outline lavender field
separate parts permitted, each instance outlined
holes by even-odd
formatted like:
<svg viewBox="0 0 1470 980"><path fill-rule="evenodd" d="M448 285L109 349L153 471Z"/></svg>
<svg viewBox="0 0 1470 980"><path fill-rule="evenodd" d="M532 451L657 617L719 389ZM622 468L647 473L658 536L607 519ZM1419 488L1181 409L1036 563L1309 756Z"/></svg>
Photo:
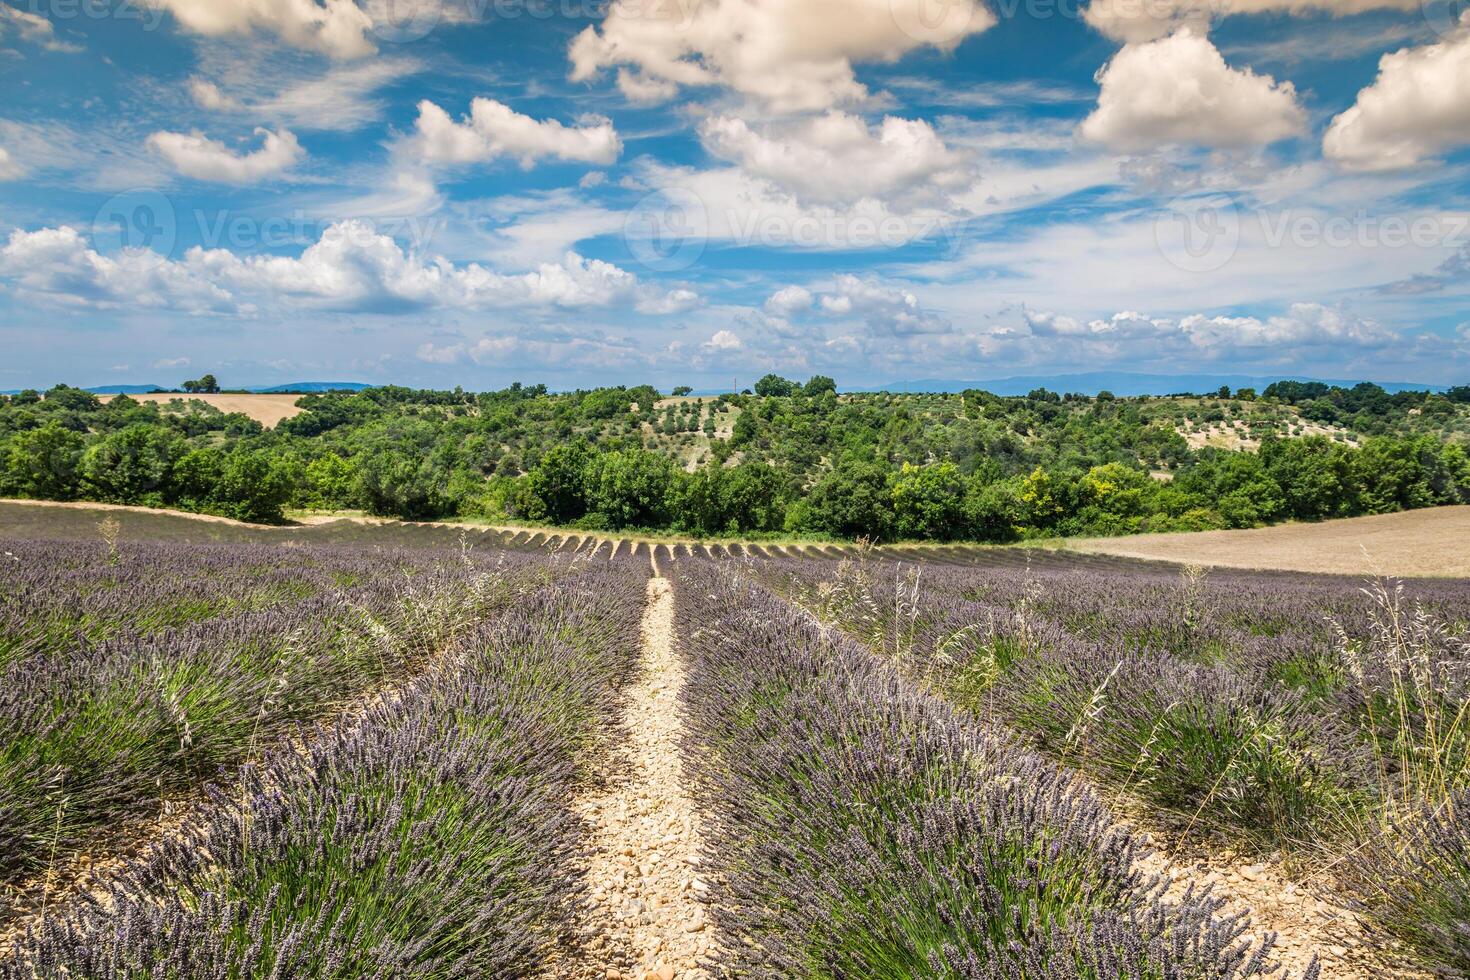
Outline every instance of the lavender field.
<svg viewBox="0 0 1470 980"><path fill-rule="evenodd" d="M357 530L349 540L256 537L195 543L127 525L128 515L85 532L0 537L0 977L1027 978L1401 977L1470 974L1470 583L1250 573L1018 550L715 548L464 534L441 528Z"/></svg>

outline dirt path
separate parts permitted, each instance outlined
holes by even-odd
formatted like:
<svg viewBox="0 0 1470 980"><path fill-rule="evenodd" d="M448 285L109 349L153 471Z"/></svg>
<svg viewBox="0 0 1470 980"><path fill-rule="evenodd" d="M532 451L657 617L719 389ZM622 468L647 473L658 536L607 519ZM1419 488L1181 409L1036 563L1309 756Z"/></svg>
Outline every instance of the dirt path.
<svg viewBox="0 0 1470 980"><path fill-rule="evenodd" d="M601 980L707 980L712 975L702 966L715 940L697 895L705 887L699 879L700 819L684 786L680 756L681 727L678 704L684 671L673 645L673 592L669 580L657 576L650 581L643 625L643 658L639 675L628 694L624 720L628 741L605 785L576 809L592 824L592 857L587 871L591 898L582 913L582 930L589 936L590 960L581 976Z"/></svg>

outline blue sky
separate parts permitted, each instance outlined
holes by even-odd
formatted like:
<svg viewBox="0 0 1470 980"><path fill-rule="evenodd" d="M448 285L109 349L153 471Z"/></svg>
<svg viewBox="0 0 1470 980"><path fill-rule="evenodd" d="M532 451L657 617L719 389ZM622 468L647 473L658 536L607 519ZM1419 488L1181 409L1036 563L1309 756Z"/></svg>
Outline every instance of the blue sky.
<svg viewBox="0 0 1470 980"><path fill-rule="evenodd" d="M318 379L482 388L524 379L564 387L630 382L715 387L767 373L830 374L849 387L910 378L968 379L1108 369L1169 373L1277 373L1454 383L1470 377L1470 5L1454 0L524 0L0 0L0 385L171 383L209 371L236 385Z"/></svg>

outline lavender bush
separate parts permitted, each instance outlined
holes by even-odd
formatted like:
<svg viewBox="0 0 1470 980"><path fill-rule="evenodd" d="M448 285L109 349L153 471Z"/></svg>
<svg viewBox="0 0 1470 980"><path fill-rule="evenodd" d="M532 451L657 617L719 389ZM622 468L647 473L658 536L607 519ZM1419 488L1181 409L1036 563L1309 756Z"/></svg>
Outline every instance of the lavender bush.
<svg viewBox="0 0 1470 980"><path fill-rule="evenodd" d="M372 689L403 679L470 622L546 578L547 560L522 557L493 559L300 549L244 550L239 569L272 559L315 583L309 599L164 629L115 631L108 638L29 654L0 669L0 841L0 876L14 882L92 845L99 834L127 829L130 821L156 813L162 800L184 793L271 744L303 722L328 714ZM199 590L223 558L216 549L169 546L142 550L143 560L125 550L116 563L98 550L91 565L73 566L81 579L165 572L171 553ZM139 607L155 606L159 593L143 581L130 593ZM271 575L255 570L220 576L230 596L230 585ZM131 619L126 600L118 599L108 609L113 624Z"/></svg>
<svg viewBox="0 0 1470 980"><path fill-rule="evenodd" d="M550 956L568 957L577 945L568 920L580 887L581 824L568 807L616 707L616 692L637 656L644 567L617 564L584 571L515 605L495 622L479 625L457 642L453 660L358 719L340 722L302 753L283 749L235 780L217 785L199 816L150 855L131 864L101 897L74 906L25 937L0 977L321 977L506 977L526 975Z"/></svg>
<svg viewBox="0 0 1470 980"><path fill-rule="evenodd" d="M1268 949L1248 947L1243 920L1219 916L1215 900L1193 890L1167 899L1160 884L1137 871L1140 843L1116 825L1084 783L961 718L870 654L750 583L701 562L680 561L678 621L690 672L683 700L692 733L688 758L700 800L714 816L710 904L729 942L725 967L731 975L758 977L1244 977L1268 975Z"/></svg>

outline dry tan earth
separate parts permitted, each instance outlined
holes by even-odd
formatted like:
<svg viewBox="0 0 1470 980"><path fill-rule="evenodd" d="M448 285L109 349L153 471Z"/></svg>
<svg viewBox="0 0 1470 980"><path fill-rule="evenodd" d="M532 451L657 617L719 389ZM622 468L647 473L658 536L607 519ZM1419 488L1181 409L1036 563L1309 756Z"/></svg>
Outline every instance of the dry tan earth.
<svg viewBox="0 0 1470 980"><path fill-rule="evenodd" d="M173 399L196 400L210 405L226 413L240 412L268 428L273 428L283 420L300 414L302 410L295 404L302 394L240 394L236 393L206 394L147 393L127 395L136 401L166 404ZM99 399L104 402L110 401L115 395L100 395Z"/></svg>
<svg viewBox="0 0 1470 980"><path fill-rule="evenodd" d="M1067 550L1222 567L1404 577L1470 577L1470 506L1452 506L1310 524L1292 524L1247 530L1145 535L1117 538L1068 540L1060 546Z"/></svg>
<svg viewBox="0 0 1470 980"><path fill-rule="evenodd" d="M1163 848L1142 863L1148 873L1167 875L1171 880L1170 894L1177 896L1189 885L1210 887L1213 895L1226 901L1223 914L1246 913L1250 918L1252 939L1257 942L1274 933L1273 962L1285 968L1289 977L1301 977L1315 958L1319 961L1322 980L1373 980L1390 977L1400 980L1430 980L1430 975L1407 963L1398 951L1385 947L1366 932L1360 920L1324 882L1299 879L1276 861L1243 859L1227 852L1211 852L1198 845L1175 851L1155 836L1154 845Z"/></svg>
<svg viewBox="0 0 1470 980"><path fill-rule="evenodd" d="M705 886L699 878L700 817L685 789L680 754L681 728L678 704L684 673L673 644L673 591L667 578L651 579L643 628L643 663L625 706L626 743L615 757L606 783L576 807L593 828L587 878L591 896L579 915L590 953L578 980L709 980L706 964L714 947L713 925L705 916L699 897Z"/></svg>

